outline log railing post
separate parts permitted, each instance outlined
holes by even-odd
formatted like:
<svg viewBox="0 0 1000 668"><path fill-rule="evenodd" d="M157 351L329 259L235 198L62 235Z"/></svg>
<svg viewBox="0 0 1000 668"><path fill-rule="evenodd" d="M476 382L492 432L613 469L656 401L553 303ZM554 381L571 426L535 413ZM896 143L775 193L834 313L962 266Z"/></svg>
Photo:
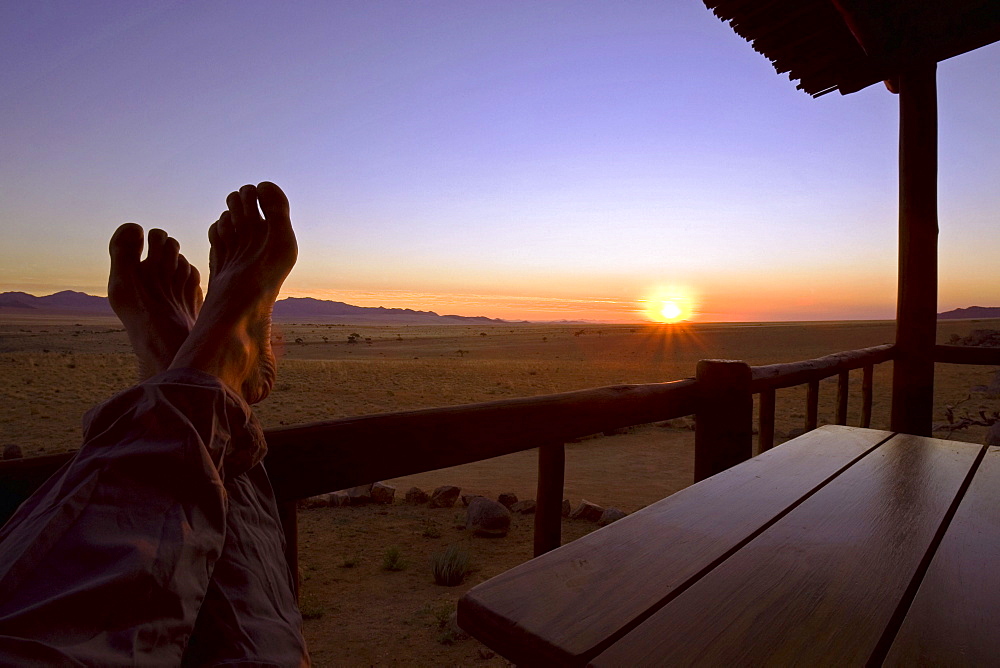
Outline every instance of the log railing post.
<svg viewBox="0 0 1000 668"><path fill-rule="evenodd" d="M863 367L862 396L862 406L860 427L864 428L869 428L871 423L873 400L873 380L874 366L869 364Z"/></svg>
<svg viewBox="0 0 1000 668"><path fill-rule="evenodd" d="M538 556L559 547L561 542L562 502L564 486L565 466L565 447L561 442L538 447L538 471L536 508L534 524L534 556Z"/></svg>
<svg viewBox="0 0 1000 668"><path fill-rule="evenodd" d="M806 413L805 424L804 426L807 432L816 429L818 425L818 411L819 391L820 385L819 380L812 380L807 383Z"/></svg>
<svg viewBox="0 0 1000 668"><path fill-rule="evenodd" d="M772 387L761 391L759 396L758 435L758 448L759 452L764 452L772 448L774 444L775 404L775 391Z"/></svg>
<svg viewBox="0 0 1000 668"><path fill-rule="evenodd" d="M298 534L297 511L297 501L291 500L278 503L279 516L285 539L285 557L292 576L295 596L299 598L300 586L298 555Z"/></svg>
<svg viewBox="0 0 1000 668"><path fill-rule="evenodd" d="M849 371L843 371L838 374L837 394L836 399L837 403L835 424L840 425L847 425L848 400L850 384L849 379Z"/></svg>
<svg viewBox="0 0 1000 668"><path fill-rule="evenodd" d="M700 360L697 366L696 378L698 385L698 407L695 417L695 482L703 480L752 457L753 398L751 390L751 369L745 362L728 360Z"/></svg>

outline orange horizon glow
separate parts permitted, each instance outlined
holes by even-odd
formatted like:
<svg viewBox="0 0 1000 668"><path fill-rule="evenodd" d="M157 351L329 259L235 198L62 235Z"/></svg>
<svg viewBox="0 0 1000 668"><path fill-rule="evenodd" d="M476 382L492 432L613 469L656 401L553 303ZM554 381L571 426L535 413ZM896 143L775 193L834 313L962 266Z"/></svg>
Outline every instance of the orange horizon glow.
<svg viewBox="0 0 1000 668"><path fill-rule="evenodd" d="M354 289L311 289L304 285L289 285L278 298L305 297L342 302L364 307L380 307L432 311L441 315L481 316L511 321L554 322L560 321L633 324L648 324L676 326L686 323L830 321L843 320L891 320L895 315L889 294L864 293L847 285L802 287L801 283L791 280L781 287L772 278L769 284L747 281L698 288L673 286L650 289L640 298L621 296L579 297L566 290L554 297L514 292L496 294L430 290ZM0 291L19 290L41 296L67 289L78 290L94 295L104 295L106 291L90 285L55 285L0 284ZM940 311L972 304L941 299Z"/></svg>

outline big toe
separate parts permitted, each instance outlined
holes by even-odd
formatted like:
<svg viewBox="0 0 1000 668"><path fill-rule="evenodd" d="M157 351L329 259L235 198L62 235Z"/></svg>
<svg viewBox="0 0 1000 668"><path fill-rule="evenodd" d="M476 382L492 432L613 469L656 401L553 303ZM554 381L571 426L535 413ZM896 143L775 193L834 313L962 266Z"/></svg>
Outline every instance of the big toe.
<svg viewBox="0 0 1000 668"><path fill-rule="evenodd" d="M126 223L119 226L111 238L109 245L109 250L111 258L111 269L113 274L129 273L137 267L140 261L144 240L142 227L134 223Z"/></svg>
<svg viewBox="0 0 1000 668"><path fill-rule="evenodd" d="M289 217L289 203L287 197L277 185L271 182L266 181L259 183L256 188L257 198L265 218L272 224L277 222L288 221Z"/></svg>

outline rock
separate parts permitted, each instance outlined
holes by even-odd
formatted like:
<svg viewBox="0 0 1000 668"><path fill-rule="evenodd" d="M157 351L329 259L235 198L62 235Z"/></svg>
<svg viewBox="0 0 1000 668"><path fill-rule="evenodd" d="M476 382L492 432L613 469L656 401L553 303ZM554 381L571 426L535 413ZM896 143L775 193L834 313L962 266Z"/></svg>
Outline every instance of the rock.
<svg viewBox="0 0 1000 668"><path fill-rule="evenodd" d="M350 505L355 506L369 504L372 500L372 484L367 484L348 489L346 491Z"/></svg>
<svg viewBox="0 0 1000 668"><path fill-rule="evenodd" d="M458 499L461 489L454 486L442 486L435 489L431 495L429 503L429 508L449 508L453 507Z"/></svg>
<svg viewBox="0 0 1000 668"><path fill-rule="evenodd" d="M510 507L511 512L515 512L523 514L530 514L536 512L536 502L532 499L519 501Z"/></svg>
<svg viewBox="0 0 1000 668"><path fill-rule="evenodd" d="M570 515L570 519L581 519L594 522L598 521L604 512L603 508L586 500L582 500L580 504Z"/></svg>
<svg viewBox="0 0 1000 668"><path fill-rule="evenodd" d="M570 516L572 508L569 499L563 499L562 506L561 515L566 518Z"/></svg>
<svg viewBox="0 0 1000 668"><path fill-rule="evenodd" d="M23 457L23 452L20 446L16 444L7 444L3 447L2 460L19 459Z"/></svg>
<svg viewBox="0 0 1000 668"><path fill-rule="evenodd" d="M405 503L413 505L420 505L428 502L429 498L429 495L418 487L412 487L405 493Z"/></svg>
<svg viewBox="0 0 1000 668"><path fill-rule="evenodd" d="M968 335L964 337L958 337L953 335L952 339L949 343L966 346L1000 347L1000 330L983 329L974 330Z"/></svg>
<svg viewBox="0 0 1000 668"><path fill-rule="evenodd" d="M984 387L982 391L990 396L991 399L1000 396L1000 371L996 371L990 385Z"/></svg>
<svg viewBox="0 0 1000 668"><path fill-rule="evenodd" d="M327 507L331 505L330 501L333 494L322 494L300 500L297 504L299 508L310 509L314 508Z"/></svg>
<svg viewBox="0 0 1000 668"><path fill-rule="evenodd" d="M501 493L498 498L498 502L509 510L518 500L517 496L514 493L509 492L505 493Z"/></svg>
<svg viewBox="0 0 1000 668"><path fill-rule="evenodd" d="M395 487L390 486L379 482L372 485L371 492L371 499L373 503L385 505L392 504L394 500L395 491Z"/></svg>
<svg viewBox="0 0 1000 668"><path fill-rule="evenodd" d="M346 491L337 491L330 495L329 505L332 507L338 507L350 505L350 497Z"/></svg>
<svg viewBox="0 0 1000 668"><path fill-rule="evenodd" d="M657 424L658 427L668 429L677 429L681 430L694 431L695 427L695 422L692 416L683 417L665 421Z"/></svg>
<svg viewBox="0 0 1000 668"><path fill-rule="evenodd" d="M474 498L478 498L482 495L474 494L462 494L461 499L463 506L467 507L471 502Z"/></svg>
<svg viewBox="0 0 1000 668"><path fill-rule="evenodd" d="M611 507L604 510L598 521L599 526L606 526L614 522L627 516L625 512L619 509Z"/></svg>
<svg viewBox="0 0 1000 668"><path fill-rule="evenodd" d="M992 446L1000 446L1000 422L997 422L990 426L985 437L985 445Z"/></svg>
<svg viewBox="0 0 1000 668"><path fill-rule="evenodd" d="M511 517L510 511L500 503L484 497L479 497L472 500L466 512L466 529L473 531L476 536L499 537L506 536L510 527Z"/></svg>

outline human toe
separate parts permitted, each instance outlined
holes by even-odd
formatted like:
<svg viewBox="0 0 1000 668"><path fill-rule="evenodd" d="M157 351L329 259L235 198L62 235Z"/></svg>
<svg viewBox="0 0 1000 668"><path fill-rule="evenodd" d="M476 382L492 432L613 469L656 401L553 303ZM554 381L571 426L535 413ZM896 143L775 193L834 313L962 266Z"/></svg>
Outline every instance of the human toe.
<svg viewBox="0 0 1000 668"><path fill-rule="evenodd" d="M259 184L256 189L258 199L265 218L272 224L278 222L287 221L289 217L289 203L287 197L277 185L271 182L265 181Z"/></svg>
<svg viewBox="0 0 1000 668"><path fill-rule="evenodd" d="M248 184L241 187L238 193L243 206L243 211L248 219L259 218L260 214L258 206L257 192L256 185Z"/></svg>
<svg viewBox="0 0 1000 668"><path fill-rule="evenodd" d="M182 297L184 295L189 276L192 268L189 262L183 254L179 254L176 259L176 268L171 277L171 286L172 294L178 297Z"/></svg>
<svg viewBox="0 0 1000 668"><path fill-rule="evenodd" d="M136 223L125 223L118 227L112 236L108 246L111 258L111 270L113 274L133 271L140 261L144 243L143 236L143 228Z"/></svg>
<svg viewBox="0 0 1000 668"><path fill-rule="evenodd" d="M244 224L246 217L243 201L239 192L232 192L227 197L226 201L229 217L229 221L233 227L229 229L237 229ZM224 228L222 231L229 231Z"/></svg>
<svg viewBox="0 0 1000 668"><path fill-rule="evenodd" d="M188 273L183 293L183 297L187 305L192 308L195 314L199 311L203 302L203 294L200 285L200 273L194 265L189 265L190 269Z"/></svg>
<svg viewBox="0 0 1000 668"><path fill-rule="evenodd" d="M255 232L261 232L265 229L259 206L257 188L253 185L248 184L240 188L239 194L243 207L247 228Z"/></svg>
<svg viewBox="0 0 1000 668"><path fill-rule="evenodd" d="M164 242L162 252L159 259L163 268L168 272L174 272L177 270L180 256L180 245L178 241L171 237L167 237L166 241Z"/></svg>

